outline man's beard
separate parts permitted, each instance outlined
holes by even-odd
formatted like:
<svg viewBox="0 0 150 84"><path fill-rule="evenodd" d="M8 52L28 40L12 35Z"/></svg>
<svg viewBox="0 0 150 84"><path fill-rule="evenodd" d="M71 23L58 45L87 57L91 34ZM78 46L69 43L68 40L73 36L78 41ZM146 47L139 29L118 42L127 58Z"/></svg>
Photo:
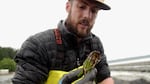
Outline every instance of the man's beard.
<svg viewBox="0 0 150 84"><path fill-rule="evenodd" d="M79 32L77 26L73 25L73 21L72 23L71 18L67 18L66 23L65 21L66 26L69 31L70 32L74 34L78 37L80 38L84 38L84 37L88 36L91 30L91 28L87 28L86 33L86 34ZM92 27L88 25L90 25L88 21L84 19L82 20L81 20L75 25L80 24L85 24L89 26L87 27Z"/></svg>

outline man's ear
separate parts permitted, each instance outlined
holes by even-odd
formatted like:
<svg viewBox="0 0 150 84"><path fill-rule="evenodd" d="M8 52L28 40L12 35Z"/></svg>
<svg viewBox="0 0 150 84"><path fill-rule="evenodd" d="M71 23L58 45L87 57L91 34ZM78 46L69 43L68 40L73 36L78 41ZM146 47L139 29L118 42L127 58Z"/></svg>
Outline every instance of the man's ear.
<svg viewBox="0 0 150 84"><path fill-rule="evenodd" d="M66 10L69 14L69 12L71 9L71 2L69 0L66 4Z"/></svg>

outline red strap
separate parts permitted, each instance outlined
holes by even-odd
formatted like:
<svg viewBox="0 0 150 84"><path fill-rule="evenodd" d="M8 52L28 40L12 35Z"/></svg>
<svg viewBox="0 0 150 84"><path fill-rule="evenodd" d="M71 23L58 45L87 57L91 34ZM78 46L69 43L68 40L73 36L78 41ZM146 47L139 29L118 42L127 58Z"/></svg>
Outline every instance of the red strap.
<svg viewBox="0 0 150 84"><path fill-rule="evenodd" d="M62 44L62 41L60 31L58 29L54 29L55 39L56 37L56 43L58 44Z"/></svg>

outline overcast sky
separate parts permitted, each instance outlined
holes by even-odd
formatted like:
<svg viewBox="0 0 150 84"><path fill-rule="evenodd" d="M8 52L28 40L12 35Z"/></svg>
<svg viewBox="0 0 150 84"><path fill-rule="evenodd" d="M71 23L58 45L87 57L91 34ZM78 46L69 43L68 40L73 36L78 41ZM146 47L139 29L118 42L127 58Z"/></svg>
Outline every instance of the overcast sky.
<svg viewBox="0 0 150 84"><path fill-rule="evenodd" d="M93 29L92 32L99 36L102 42L104 47L105 53L107 56L108 60L137 56L150 55L150 32L148 28L150 28L150 9L149 0L105 0L107 4L108 4L113 8L109 11L99 11L97 19ZM10 47L14 48L19 49L24 41L30 36L34 34L51 28L55 28L58 23L60 19L65 19L67 14L65 10L65 4L67 0L14 0L0 0L0 46L5 47Z"/></svg>

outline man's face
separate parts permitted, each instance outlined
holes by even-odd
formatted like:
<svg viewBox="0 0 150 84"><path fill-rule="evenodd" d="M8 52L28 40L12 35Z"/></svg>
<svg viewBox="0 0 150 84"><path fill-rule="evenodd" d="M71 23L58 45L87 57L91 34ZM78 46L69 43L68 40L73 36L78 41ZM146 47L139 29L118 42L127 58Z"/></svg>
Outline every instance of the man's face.
<svg viewBox="0 0 150 84"><path fill-rule="evenodd" d="M97 15L99 9L95 6L97 5L87 2L87 0L72 0L74 1L69 1L66 5L66 9L68 13L68 17L66 21L67 26L68 30L74 33L79 37L82 38L87 36L90 32L95 22L95 19Z"/></svg>

